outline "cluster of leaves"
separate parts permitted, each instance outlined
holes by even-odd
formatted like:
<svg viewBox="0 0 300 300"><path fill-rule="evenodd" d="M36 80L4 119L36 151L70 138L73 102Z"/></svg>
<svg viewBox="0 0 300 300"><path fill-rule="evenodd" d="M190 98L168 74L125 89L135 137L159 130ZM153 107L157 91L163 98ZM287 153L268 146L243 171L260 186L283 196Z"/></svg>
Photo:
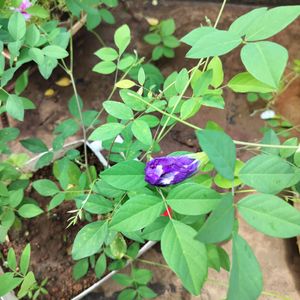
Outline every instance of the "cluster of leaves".
<svg viewBox="0 0 300 300"><path fill-rule="evenodd" d="M70 0L66 0L66 5L68 9L72 14L78 18L80 18L82 13L85 13L87 15L87 19L86 26L88 30L92 30L96 28L103 21L109 24L115 24L115 19L109 9L113 8L118 6L118 0L104 0L88 1Z"/></svg>
<svg viewBox="0 0 300 300"><path fill-rule="evenodd" d="M38 3L41 1L34 1L30 7L26 8L23 12L25 12L31 15L35 20L35 21L39 21L40 18L44 19L49 18L49 11L41 4L43 3ZM1 19L9 18L14 10L14 8L18 8L21 4L23 0L3 0L5 1L1 1L0 6Z"/></svg>
<svg viewBox="0 0 300 300"><path fill-rule="evenodd" d="M176 29L176 25L175 24L174 19L167 19L159 22L158 21L151 25L149 31L151 32L144 36L144 41L151 45L155 46L152 52L152 60L156 61L163 57L172 58L175 56L174 48L177 48L180 44L179 40L173 35Z"/></svg>
<svg viewBox="0 0 300 300"><path fill-rule="evenodd" d="M153 291L147 285L151 280L152 276L152 272L146 269L142 269L132 268L130 276L123 274L117 274L113 276L113 279L122 286L126 287L118 296L117 300L134 300L149 299L154 298L158 295Z"/></svg>
<svg viewBox="0 0 300 300"><path fill-rule="evenodd" d="M0 280L1 284L0 289L0 296L5 296L9 292L15 288L20 287L17 295L19 300L25 297L33 300L38 299L39 296L48 294L48 293L44 286L46 285L47 279L43 280L40 285L38 284L32 271L29 271L31 249L30 244L27 244L22 253L20 257L19 266L18 264L15 252L13 248L10 248L7 255L7 259L4 264L10 271L4 274L0 275Z"/></svg>
<svg viewBox="0 0 300 300"><path fill-rule="evenodd" d="M23 173L20 169L29 158L25 155L21 154L17 155L12 155L8 160L0 162L0 243L4 242L8 231L13 226L16 228L20 227L20 218L31 218L40 215L43 211L34 199L24 196L26 187L28 187L30 174Z"/></svg>
<svg viewBox="0 0 300 300"><path fill-rule="evenodd" d="M53 21L47 22L40 26L32 24L27 27L24 17L21 13L15 12L1 28L1 34L0 49L2 52L5 45L9 51L10 57L9 65L5 69L5 58L1 55L0 70L1 81L0 94L0 109L1 113L6 112L15 119L20 121L24 121L24 111L27 109L34 109L35 105L28 99L20 96L20 95L26 87L28 82L28 71L26 71L18 78L14 93L9 93L4 89L13 78L16 71L26 64L32 61L36 63L41 74L45 79L49 78L53 70L58 65L58 60L68 56L67 48L69 41L69 33L64 29L57 26L59 22Z"/></svg>
<svg viewBox="0 0 300 300"><path fill-rule="evenodd" d="M33 182L32 186L40 195L51 198L47 209L48 213L63 202L73 200L76 206L69 220L70 225L84 220L84 224L75 237L71 255L76 262L73 269L74 279L81 279L91 268L99 278L108 271L121 269L136 259L141 246L147 241L159 241L164 258L168 265L178 276L187 290L194 295L199 295L206 280L209 268L217 270L224 269L230 272L230 278L227 299L257 299L262 290L262 274L258 263L248 243L240 236L236 211L252 227L267 235L280 238L289 238L300 234L300 212L284 200L295 200L284 193L299 194L300 173L298 143L296 137L282 143L273 130L267 130L262 140L260 153L244 163L237 159L235 143L217 123L209 122L204 130L186 121L204 106L224 109L223 89L228 88L235 92L264 94L280 92L282 84L282 76L288 59L287 50L279 44L265 40L283 29L300 14L300 6L270 8L261 8L253 10L234 21L228 30L220 30L207 26L199 27L182 38L183 42L192 46L186 57L200 60L192 70L183 69L169 75L165 80L157 68L150 64L144 64L137 54L126 53L131 40L131 34L128 25L123 25L117 29L114 36L115 47L103 47L95 53L101 60L92 70L102 75L115 74L115 79L111 94L102 104L108 118L99 120L100 113L93 110L83 111L83 102L74 88L75 95L69 100L69 110L72 116L58 125L54 132L53 149L49 149L41 140L34 138L23 140L22 145L32 152L41 154L38 168L52 161L54 152L62 149L65 139L77 133L80 128L87 132L90 141L101 142L101 149L107 150L108 165L100 172L93 166L83 166L79 150L69 150L63 158L53 162L53 173L56 180L42 179ZM32 24L26 28L20 14L15 12L4 29L12 40L8 41L8 50L20 45L14 56L17 60L11 60L9 69L2 71L1 84L3 89L21 63L32 60L36 62L42 75L48 78L56 64L67 56L68 33L56 29L56 23L51 21L39 26ZM159 143L178 121L194 129L202 152L197 154L179 152L170 155L190 154L200 159L200 172L182 183L165 187L154 187L145 181L145 158L160 150ZM24 190L28 184L21 172L4 162L0 166L0 206L1 218L8 213L8 219L1 219L1 225L5 230L3 236L7 233L7 225L15 223L16 213L24 217L34 217L42 212L33 200L24 198ZM115 279L127 288L119 295L119 299L138 299L155 297L155 293L147 287L152 275L149 271L133 268L130 276L118 274ZM242 44L241 59L247 71L236 75L226 83L220 57L238 47ZM171 19L161 22L150 35L157 35L158 46L163 48L162 53L166 55L165 48L175 44L173 34L176 27ZM85 10L92 25L102 20L98 10L98 4L114 5L115 1L101 1L92 9L86 7L83 2L67 1L77 15ZM253 194L247 196L234 205L234 191L245 186L253 187ZM5 111L17 119L20 113L7 108L21 109L15 105L8 105L10 94L1 99ZM7 143L19 134L13 129L0 130L0 139ZM17 98L26 86L26 73L22 73L15 91ZM220 243L232 239L232 262ZM30 34L32 43L25 42L30 27ZM164 211L169 207L173 211L166 217ZM10 280L15 281L15 275L5 275ZM10 265L15 264L10 251ZM52 42L61 34L58 44ZM8 151L7 146L1 146L1 151ZM121 99L115 99L117 90Z"/></svg>

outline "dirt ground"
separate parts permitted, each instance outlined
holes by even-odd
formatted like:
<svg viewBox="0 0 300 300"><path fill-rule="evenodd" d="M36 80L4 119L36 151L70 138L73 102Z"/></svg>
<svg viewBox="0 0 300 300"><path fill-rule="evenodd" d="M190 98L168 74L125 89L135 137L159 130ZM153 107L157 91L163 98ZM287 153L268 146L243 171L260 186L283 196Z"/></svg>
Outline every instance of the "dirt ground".
<svg viewBox="0 0 300 300"><path fill-rule="evenodd" d="M240 233L248 241L255 253L261 265L264 276L264 293L260 299L276 299L267 292L274 292L294 300L300 299L300 261L295 239L285 240L270 238L257 232L240 220ZM193 1L159 1L159 5L155 6L151 5L151 1L143 1L125 1L129 4L126 11L122 6L115 11L117 26L126 23L130 26L133 36L132 48L149 58L150 50L142 41L143 36L147 31L147 24L144 17L155 17L161 19L171 17L175 19L177 27L176 36L181 37L194 28L205 22L205 16L214 21L220 5ZM27 113L26 118L27 122L20 124L22 138L33 136L40 137L51 146L51 132L59 121L69 117L67 111L67 102L72 95L72 87L58 87L54 83L64 75L61 70L57 70L49 81L45 81L36 73L32 76L26 96L37 104L38 110ZM112 82L111 76L102 76L91 71L92 67L98 62L98 58L92 54L101 47L91 33L82 30L77 37L75 53L75 76L77 81L79 93L84 101L85 108L99 109L109 93ZM246 141L257 141L261 136L259 129L263 124L258 115L249 116L256 107L249 105L244 95L236 95L225 89L226 107L225 111L216 109L202 109L198 115L189 120L198 126L204 126L208 120L213 120L219 123L234 139ZM190 299L217 300L226 298L226 288L228 277L227 273L211 271L209 275L210 281L205 285L202 295L198 297L190 296L182 287L178 279L170 272L160 269L151 268L155 274L151 285L159 295L158 299ZM162 155L178 150L197 151L198 147L193 130L178 124L162 143ZM73 236L61 227L54 231L52 229L56 221L54 216L44 216L45 227L43 231L45 241L38 246L50 248L49 257L44 259L44 263L48 266L57 264L57 274L67 267L71 279L71 267L66 256L66 249L61 249L64 253L60 261L56 260L56 254L47 242L55 234L66 235L70 240ZM300 94L299 83L295 82L285 94L279 99L278 110L296 124L300 124L298 113L300 108ZM290 61L300 56L300 44L295 41L300 41L300 19L282 33L278 35L273 39L289 49ZM172 60L162 60L157 64L165 76L175 70L179 70L184 67L189 68L193 66L196 61L184 59L187 48L183 44L176 52L176 58ZM254 6L234 5L227 5L218 28L226 28L238 16L250 10ZM242 70L238 49L232 53L223 57L226 80ZM84 299L116 299L117 291L122 288L110 280L94 293ZM97 31L108 45L112 44L114 27L103 25ZM154 247L142 258L164 263L158 247ZM83 279L74 285L72 295L87 287L94 279ZM56 92L55 96L49 98L44 96L44 91L52 87ZM242 159L247 159L250 153L240 150L237 155ZM63 218L65 212L60 210L58 217ZM225 248L230 253L231 244L226 244ZM37 246L33 245L33 251L39 251ZM21 147L16 145L15 149L21 152ZM66 287L70 286L71 281L66 283ZM68 299L61 297L52 299ZM54 282L59 278L53 278Z"/></svg>

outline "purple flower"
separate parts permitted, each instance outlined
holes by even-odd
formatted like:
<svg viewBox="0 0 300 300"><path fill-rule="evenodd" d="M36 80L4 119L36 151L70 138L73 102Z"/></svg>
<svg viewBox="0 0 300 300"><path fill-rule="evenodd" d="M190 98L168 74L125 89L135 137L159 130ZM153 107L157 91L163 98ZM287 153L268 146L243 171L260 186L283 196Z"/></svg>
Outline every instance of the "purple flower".
<svg viewBox="0 0 300 300"><path fill-rule="evenodd" d="M197 171L199 164L199 160L186 156L170 156L166 157L158 157L153 159L146 164L145 173L145 181L155 186L166 186L172 184L176 184L180 182L193 175Z"/></svg>
<svg viewBox="0 0 300 300"><path fill-rule="evenodd" d="M30 19L31 15L30 14L26 12L26 9L30 7L31 5L32 7L32 3L28 0L22 0L22 1L19 7L14 9L16 10L15 11L19 12L23 15L26 20Z"/></svg>

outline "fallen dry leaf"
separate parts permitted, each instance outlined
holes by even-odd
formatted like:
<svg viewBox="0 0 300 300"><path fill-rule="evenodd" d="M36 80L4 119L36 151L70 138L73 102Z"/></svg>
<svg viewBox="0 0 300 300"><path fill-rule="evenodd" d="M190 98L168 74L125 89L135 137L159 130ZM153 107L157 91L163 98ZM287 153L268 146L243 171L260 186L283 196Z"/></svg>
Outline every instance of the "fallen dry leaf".
<svg viewBox="0 0 300 300"><path fill-rule="evenodd" d="M57 85L62 87L66 87L70 85L71 84L71 80L67 77L63 77L56 82L54 83Z"/></svg>
<svg viewBox="0 0 300 300"><path fill-rule="evenodd" d="M46 97L50 97L54 95L55 93L55 91L51 88L49 89L47 89L44 93L44 94Z"/></svg>

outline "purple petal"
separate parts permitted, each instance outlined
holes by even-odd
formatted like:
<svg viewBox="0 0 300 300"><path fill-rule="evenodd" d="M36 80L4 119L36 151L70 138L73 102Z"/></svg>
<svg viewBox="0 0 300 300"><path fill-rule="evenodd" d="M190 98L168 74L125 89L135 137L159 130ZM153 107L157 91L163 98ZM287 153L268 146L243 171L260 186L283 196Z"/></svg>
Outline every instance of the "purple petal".
<svg viewBox="0 0 300 300"><path fill-rule="evenodd" d="M187 156L171 156L169 157L161 157L155 158L148 162L145 169L145 181L153 185L158 186L166 186L172 184L176 184L180 182L193 175L197 170L200 162L196 159L191 158Z"/></svg>

